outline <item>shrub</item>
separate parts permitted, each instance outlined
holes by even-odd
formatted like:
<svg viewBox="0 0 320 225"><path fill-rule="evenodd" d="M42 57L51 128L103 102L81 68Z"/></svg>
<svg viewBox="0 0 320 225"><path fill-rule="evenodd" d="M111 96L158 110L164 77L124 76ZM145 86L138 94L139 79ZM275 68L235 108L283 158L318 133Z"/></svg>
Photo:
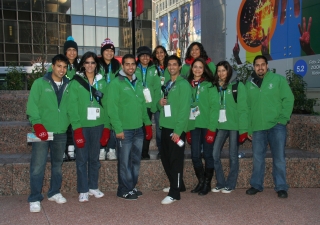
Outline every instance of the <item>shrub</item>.
<svg viewBox="0 0 320 225"><path fill-rule="evenodd" d="M25 79L27 79L27 73L20 67L15 66L17 65L11 64L10 64L7 70L6 79L6 83L7 83L5 88L8 90L24 90L25 88Z"/></svg>

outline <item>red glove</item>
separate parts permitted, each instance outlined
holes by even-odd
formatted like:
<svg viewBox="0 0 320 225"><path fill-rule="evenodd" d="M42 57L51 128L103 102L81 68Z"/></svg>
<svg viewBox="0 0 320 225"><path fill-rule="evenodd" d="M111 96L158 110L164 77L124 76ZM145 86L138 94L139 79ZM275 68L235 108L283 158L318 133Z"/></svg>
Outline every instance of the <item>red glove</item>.
<svg viewBox="0 0 320 225"><path fill-rule="evenodd" d="M189 145L190 143L190 146L192 142L191 138L191 134L192 133L188 132L186 134L186 139Z"/></svg>
<svg viewBox="0 0 320 225"><path fill-rule="evenodd" d="M85 142L86 142L82 132L82 128L77 128L79 129L74 130L74 137L75 143L78 148L83 148L85 146Z"/></svg>
<svg viewBox="0 0 320 225"><path fill-rule="evenodd" d="M248 137L248 133L246 132L244 133L240 135L239 134L239 139L238 140L241 145Z"/></svg>
<svg viewBox="0 0 320 225"><path fill-rule="evenodd" d="M37 124L33 125L34 130L37 137L41 139L42 141L46 141L48 139L48 135L47 131L43 125L41 124Z"/></svg>
<svg viewBox="0 0 320 225"><path fill-rule="evenodd" d="M102 136L100 140L101 147L102 146L106 146L109 140L110 136L110 130L108 128L104 128L103 131Z"/></svg>
<svg viewBox="0 0 320 225"><path fill-rule="evenodd" d="M152 139L152 126L150 125L146 126L145 127L146 136L145 137L147 141L148 139L148 141Z"/></svg>
<svg viewBox="0 0 320 225"><path fill-rule="evenodd" d="M214 142L215 138L216 132L215 132L208 130L207 129L207 133L205 137L206 141L208 144L212 144Z"/></svg>

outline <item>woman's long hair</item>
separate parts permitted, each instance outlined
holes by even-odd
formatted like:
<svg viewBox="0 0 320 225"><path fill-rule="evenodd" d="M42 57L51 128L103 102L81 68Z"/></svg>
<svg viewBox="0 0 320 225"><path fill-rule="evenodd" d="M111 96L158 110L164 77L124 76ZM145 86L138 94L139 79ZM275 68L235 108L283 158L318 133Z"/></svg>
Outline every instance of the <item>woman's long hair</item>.
<svg viewBox="0 0 320 225"><path fill-rule="evenodd" d="M232 66L228 63L230 62L224 61L220 61L216 66L216 71L214 79L215 79L215 84L216 82L217 86L220 86L219 81L220 77L219 79L218 72L218 68L219 66L223 66L227 71L227 76L225 81L224 82L223 86L221 86L224 89L226 89L232 76L233 71Z"/></svg>
<svg viewBox="0 0 320 225"><path fill-rule="evenodd" d="M204 70L202 76L202 78L206 81L210 82L212 85L213 87L215 84L215 79L205 60L202 58L198 58L194 60L192 64L191 63L190 71L189 75L187 79L190 84L193 81L194 77L194 75L192 69L195 63L197 62L201 62L203 66Z"/></svg>
<svg viewBox="0 0 320 225"><path fill-rule="evenodd" d="M116 59L113 57L111 60L111 67L112 73L116 73L119 69L121 66L120 62ZM109 65L107 65L102 55L100 59L100 64L103 68L106 74L109 72Z"/></svg>
<svg viewBox="0 0 320 225"><path fill-rule="evenodd" d="M205 61L209 58L202 44L198 42L194 42L192 43L191 43L189 47L187 49L186 56L185 54L185 59L189 59L192 58L191 54L191 50L193 47L193 46L197 45L199 47L200 51L200 55L199 57L204 59Z"/></svg>
<svg viewBox="0 0 320 225"><path fill-rule="evenodd" d="M85 75L86 75L84 67L84 64L86 60L87 59L91 57L93 58L96 64L96 67L94 73L96 74L94 74L95 76L98 72L100 68L99 60L97 56L94 52L89 52L91 51L87 52L82 56L82 57L80 61L78 66L77 71L84 74Z"/></svg>

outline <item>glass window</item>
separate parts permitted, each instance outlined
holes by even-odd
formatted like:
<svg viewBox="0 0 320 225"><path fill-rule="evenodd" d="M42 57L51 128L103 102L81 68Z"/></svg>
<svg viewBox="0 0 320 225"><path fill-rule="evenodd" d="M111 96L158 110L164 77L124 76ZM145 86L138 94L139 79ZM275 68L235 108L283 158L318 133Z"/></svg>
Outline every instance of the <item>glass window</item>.
<svg viewBox="0 0 320 225"><path fill-rule="evenodd" d="M21 62L21 59L19 65L20 63L20 66L30 66L30 61L28 62ZM21 58L21 56L19 57ZM29 57L30 57L30 56L29 55Z"/></svg>
<svg viewBox="0 0 320 225"><path fill-rule="evenodd" d="M45 11L48 12L57 12L58 10L58 6L57 1L55 2L46 1L45 6Z"/></svg>
<svg viewBox="0 0 320 225"><path fill-rule="evenodd" d="M30 21L31 20L31 16L30 12L18 11L18 20L25 20Z"/></svg>
<svg viewBox="0 0 320 225"><path fill-rule="evenodd" d="M96 0L96 16L108 17L107 16L107 1L105 0Z"/></svg>
<svg viewBox="0 0 320 225"><path fill-rule="evenodd" d="M32 52L32 46L27 44L20 44L20 53L27 53L31 54Z"/></svg>
<svg viewBox="0 0 320 225"><path fill-rule="evenodd" d="M94 52L95 52L95 47L84 47L83 49L84 53L89 52L87 51Z"/></svg>
<svg viewBox="0 0 320 225"><path fill-rule="evenodd" d="M17 0L18 5L18 9L21 10L25 10L29 11L31 6L30 1L31 0Z"/></svg>
<svg viewBox="0 0 320 225"><path fill-rule="evenodd" d="M6 61L17 62L18 62L18 54L6 54Z"/></svg>
<svg viewBox="0 0 320 225"><path fill-rule="evenodd" d="M121 27L131 27L130 22L129 23L127 18L125 19L119 19L120 24L118 25Z"/></svg>
<svg viewBox="0 0 320 225"><path fill-rule="evenodd" d="M71 4L70 0L65 0L63 1L59 1L59 5L58 10L59 13L67 13L70 8Z"/></svg>
<svg viewBox="0 0 320 225"><path fill-rule="evenodd" d="M44 16L44 14L42 13L34 13L33 11L32 16L32 20L35 21L45 21Z"/></svg>
<svg viewBox="0 0 320 225"><path fill-rule="evenodd" d="M4 21L4 32L5 42L18 43L17 30L17 26L16 22L12 21Z"/></svg>
<svg viewBox="0 0 320 225"><path fill-rule="evenodd" d="M4 52L3 49L3 43L0 43L0 52ZM1 57L1 53L0 55Z"/></svg>
<svg viewBox="0 0 320 225"><path fill-rule="evenodd" d="M30 63L26 65L30 66L31 64L32 59L31 54L21 54L20 54L20 61L24 61ZM31 51L29 52L31 53Z"/></svg>
<svg viewBox="0 0 320 225"><path fill-rule="evenodd" d="M59 49L57 45L48 45L47 48L47 54L58 54L59 53Z"/></svg>
<svg viewBox="0 0 320 225"><path fill-rule="evenodd" d="M70 37L71 35L71 25L69 24L59 24L59 35L60 35L59 39L60 39L59 41L60 45L64 45L64 43L69 35Z"/></svg>
<svg viewBox="0 0 320 225"><path fill-rule="evenodd" d="M96 40L95 35L95 27L93 26L84 26L84 46L96 46L95 41Z"/></svg>
<svg viewBox="0 0 320 225"><path fill-rule="evenodd" d="M8 0L10 1L6 0L8 1L2 1L3 3L3 8L6 9L16 9L16 1L14 0Z"/></svg>
<svg viewBox="0 0 320 225"><path fill-rule="evenodd" d="M62 23L71 23L71 16L70 15L60 14L59 17L59 22Z"/></svg>
<svg viewBox="0 0 320 225"><path fill-rule="evenodd" d="M71 13L74 14L79 15L83 15L83 4L80 3L79 5L79 0L71 0Z"/></svg>
<svg viewBox="0 0 320 225"><path fill-rule="evenodd" d="M113 17L118 18L119 16L119 5L118 0L108 0L108 17ZM125 1L126 3L128 2L126 1Z"/></svg>
<svg viewBox="0 0 320 225"><path fill-rule="evenodd" d="M95 16L95 3L94 5L95 0L85 0L83 1L84 9L84 15L90 15Z"/></svg>
<svg viewBox="0 0 320 225"><path fill-rule="evenodd" d="M31 23L29 22L20 22L19 20L19 43L31 43Z"/></svg>
<svg viewBox="0 0 320 225"><path fill-rule="evenodd" d="M80 59L81 57L84 53L84 51L83 47L79 47L79 44L78 47L78 55ZM77 41L77 43L78 43L78 42Z"/></svg>
<svg viewBox="0 0 320 225"><path fill-rule="evenodd" d="M107 27L101 27L97 26L96 29L96 46L100 46L100 45L103 41L104 39L108 37L108 32ZM113 41L112 38L111 40Z"/></svg>
<svg viewBox="0 0 320 225"><path fill-rule="evenodd" d="M71 18L71 23L74 24L81 24L82 26L83 22L83 16L78 16L72 15Z"/></svg>
<svg viewBox="0 0 320 225"><path fill-rule="evenodd" d="M77 46L81 46L85 45L82 43L84 43L83 38L83 26L81 25L72 25L72 35L77 43L79 45Z"/></svg>
<svg viewBox="0 0 320 225"><path fill-rule="evenodd" d="M16 11L3 10L3 18L5 19L16 20Z"/></svg>
<svg viewBox="0 0 320 225"><path fill-rule="evenodd" d="M32 11L39 11L44 12L44 1L31 1L32 3Z"/></svg>
<svg viewBox="0 0 320 225"><path fill-rule="evenodd" d="M108 26L120 27L119 26L119 19L117 18L108 18Z"/></svg>
<svg viewBox="0 0 320 225"><path fill-rule="evenodd" d="M33 49L34 53L42 53L43 52L44 54L45 50L45 45L33 45Z"/></svg>
<svg viewBox="0 0 320 225"><path fill-rule="evenodd" d="M18 53L18 44L5 44L5 48L6 52L14 53Z"/></svg>
<svg viewBox="0 0 320 225"><path fill-rule="evenodd" d="M95 17L96 21L96 25L99 26L107 26L107 18L103 17Z"/></svg>
<svg viewBox="0 0 320 225"><path fill-rule="evenodd" d="M91 16L84 16L84 25L93 25L94 27L95 23L95 17Z"/></svg>
<svg viewBox="0 0 320 225"><path fill-rule="evenodd" d="M152 21L150 20L143 20L141 21L142 25L142 28L147 28L151 29L152 27Z"/></svg>
<svg viewBox="0 0 320 225"><path fill-rule="evenodd" d="M46 13L46 21L49 22L56 22L57 24L58 20L58 14Z"/></svg>
<svg viewBox="0 0 320 225"><path fill-rule="evenodd" d="M3 42L3 37L2 32L3 34L3 29L2 22L0 22L0 42L2 42ZM0 43L0 47L2 44Z"/></svg>
<svg viewBox="0 0 320 225"><path fill-rule="evenodd" d="M119 47L119 28L117 27L118 28L114 27L108 27L108 36L113 42L115 47Z"/></svg>
<svg viewBox="0 0 320 225"><path fill-rule="evenodd" d="M58 24L56 23L47 23L47 27L46 25L47 31L46 35L47 39L47 44L56 45L58 45Z"/></svg>
<svg viewBox="0 0 320 225"><path fill-rule="evenodd" d="M33 38L33 43L41 45L45 45L45 41L46 37L45 33L46 27L45 23L33 23L33 33L32 40Z"/></svg>

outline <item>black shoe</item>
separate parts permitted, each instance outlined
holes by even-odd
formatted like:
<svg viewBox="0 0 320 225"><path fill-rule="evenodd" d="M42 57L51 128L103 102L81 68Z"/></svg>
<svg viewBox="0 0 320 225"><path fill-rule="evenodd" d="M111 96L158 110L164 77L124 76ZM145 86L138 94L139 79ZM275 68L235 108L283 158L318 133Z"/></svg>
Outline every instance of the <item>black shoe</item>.
<svg viewBox="0 0 320 225"><path fill-rule="evenodd" d="M250 195L254 195L259 192L262 192L260 190L256 189L253 187L252 187L246 191L246 194Z"/></svg>
<svg viewBox="0 0 320 225"><path fill-rule="evenodd" d="M161 159L161 154L159 152L157 155L157 159Z"/></svg>
<svg viewBox="0 0 320 225"><path fill-rule="evenodd" d="M122 195L123 196L117 196L126 200L137 200L138 196L134 193L131 191L127 193Z"/></svg>
<svg viewBox="0 0 320 225"><path fill-rule="evenodd" d="M281 198L287 198L288 196L288 195L287 191L283 190L281 190L276 193L278 193L278 197Z"/></svg>
<svg viewBox="0 0 320 225"><path fill-rule="evenodd" d="M136 189L138 188L135 188L131 191L139 197L142 195L142 192L138 190Z"/></svg>
<svg viewBox="0 0 320 225"><path fill-rule="evenodd" d="M150 155L149 154L147 155L143 155L141 156L141 160L150 160Z"/></svg>

